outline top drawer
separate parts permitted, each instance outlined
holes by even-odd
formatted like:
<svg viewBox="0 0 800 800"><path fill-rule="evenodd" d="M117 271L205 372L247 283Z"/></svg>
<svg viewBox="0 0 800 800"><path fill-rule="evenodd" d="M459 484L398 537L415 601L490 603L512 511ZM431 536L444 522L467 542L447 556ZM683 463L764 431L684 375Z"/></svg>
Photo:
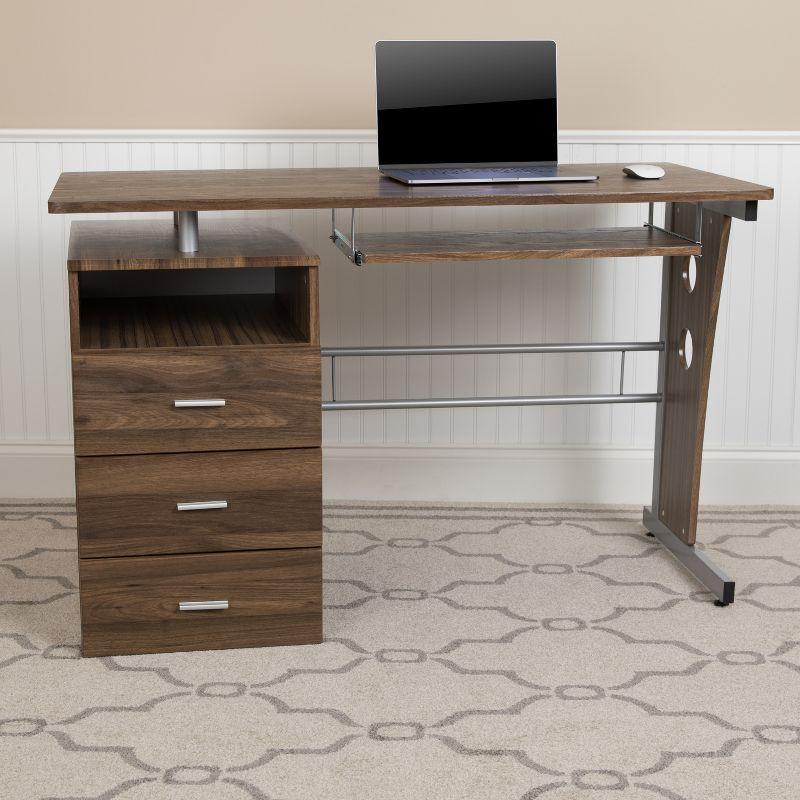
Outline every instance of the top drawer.
<svg viewBox="0 0 800 800"><path fill-rule="evenodd" d="M293 346L277 348L202 348L106 353L82 353L73 355L73 394L76 456L301 447L318 447L321 435L321 396L319 348L312 346ZM192 401L225 401L210 405L191 405Z"/></svg>

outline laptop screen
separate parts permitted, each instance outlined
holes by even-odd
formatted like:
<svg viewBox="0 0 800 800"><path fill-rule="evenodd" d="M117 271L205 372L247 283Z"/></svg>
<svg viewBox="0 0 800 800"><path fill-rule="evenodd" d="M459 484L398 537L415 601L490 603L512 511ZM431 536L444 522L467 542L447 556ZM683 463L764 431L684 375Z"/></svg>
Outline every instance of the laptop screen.
<svg viewBox="0 0 800 800"><path fill-rule="evenodd" d="M470 166L478 163L503 165L557 161L556 45L548 41L384 41L376 44L376 65L379 161L381 165L454 164Z"/></svg>

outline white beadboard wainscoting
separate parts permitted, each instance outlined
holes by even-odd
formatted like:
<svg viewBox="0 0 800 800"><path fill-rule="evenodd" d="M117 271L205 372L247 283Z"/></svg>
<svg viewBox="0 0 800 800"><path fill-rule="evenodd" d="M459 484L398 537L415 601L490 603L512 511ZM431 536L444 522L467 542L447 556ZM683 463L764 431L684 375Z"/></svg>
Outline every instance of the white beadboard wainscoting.
<svg viewBox="0 0 800 800"><path fill-rule="evenodd" d="M71 414L65 260L70 220L89 216L50 216L45 201L61 171L342 166L376 165L374 131L0 131L0 497L66 496L72 492ZM709 400L702 501L709 503L800 503L800 134L788 132L563 132L560 153L563 162L675 162L775 186L776 200L760 203L756 224L734 221L720 312ZM343 412L325 413L325 494L329 498L519 501L643 502L649 499L654 421L652 406L615 406ZM292 231L313 244L321 255L321 325L323 345L533 342L658 339L660 259L386 265L360 268L349 263L329 242L330 214L319 210L243 214ZM619 354L340 359L336 369L338 399L608 392L618 387ZM646 219L646 206L596 206L364 210L358 214L358 230L569 228L639 224ZM653 391L656 377L655 354L628 354L626 391ZM326 395L330 368L323 371Z"/></svg>

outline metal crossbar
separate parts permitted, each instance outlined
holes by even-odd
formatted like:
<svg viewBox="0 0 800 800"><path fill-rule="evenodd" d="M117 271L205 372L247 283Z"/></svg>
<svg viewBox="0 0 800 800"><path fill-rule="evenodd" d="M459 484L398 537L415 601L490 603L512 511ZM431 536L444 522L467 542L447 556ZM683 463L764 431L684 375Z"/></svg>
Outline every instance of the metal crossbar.
<svg viewBox="0 0 800 800"><path fill-rule="evenodd" d="M321 348L321 356L331 358L332 401L322 402L322 410L420 409L426 408L505 407L588 404L657 403L663 399L661 393L624 393L625 353L630 352L663 352L664 341L650 342L617 342L530 344L349 347ZM596 352L621 352L619 392L615 394L600 394L545 396L513 396L346 401L336 400L335 371L336 357L351 357L432 356L439 355L502 354L597 353Z"/></svg>
<svg viewBox="0 0 800 800"><path fill-rule="evenodd" d="M644 403L660 403L663 395L656 393L651 394L609 394L587 395L493 397L438 398L393 400L344 401L323 401L321 405L323 411L336 410L422 409L429 408L457 408L508 407L558 405Z"/></svg>
<svg viewBox="0 0 800 800"><path fill-rule="evenodd" d="M402 346L348 347L333 347L321 348L321 356L326 357L411 356L490 354L535 354L568 353L625 352L664 351L664 341L651 341L649 342L602 342L580 343L524 344L464 345Z"/></svg>

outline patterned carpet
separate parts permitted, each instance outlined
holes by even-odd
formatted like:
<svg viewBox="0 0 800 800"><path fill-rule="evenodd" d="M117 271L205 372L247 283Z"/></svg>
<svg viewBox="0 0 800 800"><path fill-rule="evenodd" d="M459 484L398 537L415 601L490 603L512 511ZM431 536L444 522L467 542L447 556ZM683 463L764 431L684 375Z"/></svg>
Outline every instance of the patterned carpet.
<svg viewBox="0 0 800 800"><path fill-rule="evenodd" d="M734 606L720 610L659 546L644 536L637 509L328 505L325 513L325 644L320 646L94 659L79 659L74 510L67 504L0 503L0 798L85 798L204 800L526 800L795 799L800 785L800 509L711 509L701 516L700 538L714 558L737 579L739 590Z"/></svg>

